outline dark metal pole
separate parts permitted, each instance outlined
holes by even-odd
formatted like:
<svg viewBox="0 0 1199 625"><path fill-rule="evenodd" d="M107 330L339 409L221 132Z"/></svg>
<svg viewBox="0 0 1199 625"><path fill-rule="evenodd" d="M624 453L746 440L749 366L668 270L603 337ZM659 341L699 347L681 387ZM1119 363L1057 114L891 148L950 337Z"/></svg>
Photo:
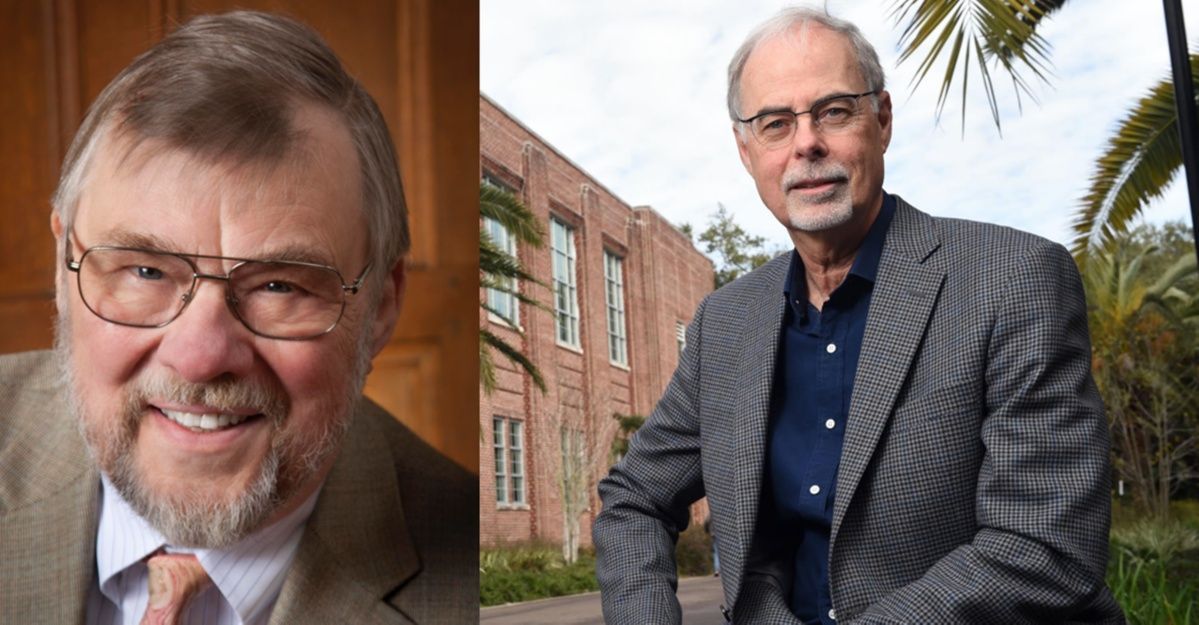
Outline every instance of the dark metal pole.
<svg viewBox="0 0 1199 625"><path fill-rule="evenodd" d="M1189 193L1189 200L1197 259L1199 259L1199 115L1196 108L1193 78L1190 65L1181 0L1163 0L1165 12L1166 27L1171 58L1176 108L1178 117L1184 167Z"/></svg>

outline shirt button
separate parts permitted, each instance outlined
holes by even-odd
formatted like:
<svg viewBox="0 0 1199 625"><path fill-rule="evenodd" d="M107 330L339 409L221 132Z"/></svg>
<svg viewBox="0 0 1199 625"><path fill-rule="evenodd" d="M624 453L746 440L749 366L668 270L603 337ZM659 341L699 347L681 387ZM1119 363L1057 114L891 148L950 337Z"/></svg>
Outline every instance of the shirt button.
<svg viewBox="0 0 1199 625"><path fill-rule="evenodd" d="M827 345L826 349L827 353L832 354L836 352L837 348L835 344L831 343Z"/></svg>
<svg viewBox="0 0 1199 625"><path fill-rule="evenodd" d="M818 485L813 485L809 487L809 492L813 495L818 495L821 489Z"/></svg>
<svg viewBox="0 0 1199 625"><path fill-rule="evenodd" d="M836 424L835 420L831 419L827 419L825 423L825 427L828 429L834 429L836 425Z"/></svg>
<svg viewBox="0 0 1199 625"><path fill-rule="evenodd" d="M828 612L828 616L830 620L836 620L836 614L835 609L830 609Z"/></svg>

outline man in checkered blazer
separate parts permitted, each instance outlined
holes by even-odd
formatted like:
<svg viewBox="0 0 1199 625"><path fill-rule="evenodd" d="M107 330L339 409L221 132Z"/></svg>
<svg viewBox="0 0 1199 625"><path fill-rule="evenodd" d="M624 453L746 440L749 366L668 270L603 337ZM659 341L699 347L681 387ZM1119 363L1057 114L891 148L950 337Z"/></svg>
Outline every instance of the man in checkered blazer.
<svg viewBox="0 0 1199 625"><path fill-rule="evenodd" d="M1109 445L1103 408L1092 379L1084 294L1071 256L1059 245L1008 228L929 216L883 190L883 157L891 136L892 108L876 53L853 25L809 9L787 9L752 33L729 65L729 110L740 155L766 206L788 230L796 249L708 296L696 313L678 369L655 411L599 489L605 506L594 527L605 621L626 624L680 623L673 542L687 524L689 504L707 495L714 534L720 537L725 618L738 624L782 623L1122 623L1124 617L1104 583L1109 523Z"/></svg>

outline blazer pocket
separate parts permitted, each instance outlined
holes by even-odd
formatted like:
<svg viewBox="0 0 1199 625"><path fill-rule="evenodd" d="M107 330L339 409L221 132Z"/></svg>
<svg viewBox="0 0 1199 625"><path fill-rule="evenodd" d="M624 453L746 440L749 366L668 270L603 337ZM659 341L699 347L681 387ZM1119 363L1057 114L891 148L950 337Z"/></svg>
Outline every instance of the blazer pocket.
<svg viewBox="0 0 1199 625"><path fill-rule="evenodd" d="M978 423L983 412L985 400L984 393L981 383L974 381L962 381L913 394L909 393L894 409L891 424L892 433L920 426L933 425L944 427L959 427Z"/></svg>

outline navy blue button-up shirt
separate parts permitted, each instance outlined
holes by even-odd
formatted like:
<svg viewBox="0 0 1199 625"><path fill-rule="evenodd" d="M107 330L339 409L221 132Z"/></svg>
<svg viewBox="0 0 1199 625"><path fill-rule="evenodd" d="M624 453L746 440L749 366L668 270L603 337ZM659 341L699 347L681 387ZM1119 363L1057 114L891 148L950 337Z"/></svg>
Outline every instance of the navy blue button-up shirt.
<svg viewBox="0 0 1199 625"><path fill-rule="evenodd" d="M808 302L804 266L794 251L784 291L787 301L776 366L768 437L767 474L779 525L794 542L780 547L795 550L794 580L790 604L795 615L805 623L833 624L827 564L837 470L869 305L885 236L895 210L895 199L885 194L882 209L863 240L848 274L819 311Z"/></svg>

